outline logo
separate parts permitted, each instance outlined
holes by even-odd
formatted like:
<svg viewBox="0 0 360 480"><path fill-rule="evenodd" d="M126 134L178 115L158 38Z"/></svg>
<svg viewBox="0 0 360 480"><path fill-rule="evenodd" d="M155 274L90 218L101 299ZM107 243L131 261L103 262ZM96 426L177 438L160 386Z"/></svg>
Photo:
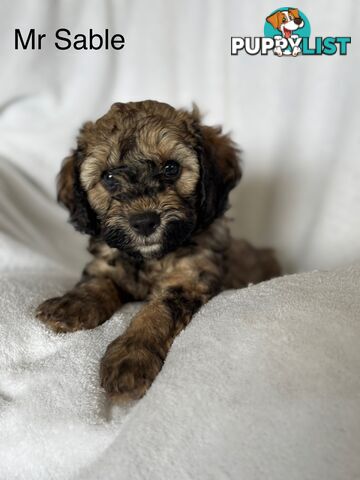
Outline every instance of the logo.
<svg viewBox="0 0 360 480"><path fill-rule="evenodd" d="M302 38L310 38L310 24L304 13L295 8L288 8L286 9L278 9L271 13L266 19L264 27L264 36L268 38L274 38L279 44L272 50L277 56L288 55L297 56L301 51ZM283 39L286 41L281 41Z"/></svg>
<svg viewBox="0 0 360 480"><path fill-rule="evenodd" d="M351 37L346 36L320 37L320 36L310 39L311 29L309 20L303 12L296 8L290 7L283 7L275 10L266 17L264 27L264 37L231 37L231 55L237 55L244 53L251 55L268 55L270 51L275 55L281 57L296 57L299 55L347 55L348 46L351 42Z"/></svg>

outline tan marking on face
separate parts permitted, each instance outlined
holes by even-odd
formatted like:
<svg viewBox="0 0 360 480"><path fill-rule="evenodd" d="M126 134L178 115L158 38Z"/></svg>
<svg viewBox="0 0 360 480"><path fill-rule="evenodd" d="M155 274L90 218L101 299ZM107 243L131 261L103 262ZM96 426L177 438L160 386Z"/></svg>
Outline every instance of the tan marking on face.
<svg viewBox="0 0 360 480"><path fill-rule="evenodd" d="M108 211L112 200L111 197L103 185L102 185L100 181L87 193L89 202L92 207L97 213L104 214Z"/></svg>
<svg viewBox="0 0 360 480"><path fill-rule="evenodd" d="M129 228L129 224L126 216L120 206L121 205L115 205L111 206L104 222L104 224L108 227L124 228L128 229Z"/></svg>
<svg viewBox="0 0 360 480"><path fill-rule="evenodd" d="M196 188L200 175L200 169L198 159L194 153L187 153L182 150L177 158L181 158L180 165L181 163L182 171L180 177L176 183L176 187L180 195L185 197L191 195L195 192Z"/></svg>
<svg viewBox="0 0 360 480"><path fill-rule="evenodd" d="M180 195L185 197L194 193L199 178L200 172L198 160L193 150L184 144L181 137L181 133L178 128L173 132L164 127L158 131L150 129L143 129L139 137L139 141L143 155L147 158L159 158L162 165L169 160L173 160L178 161L181 167L181 173L179 178L176 182L176 187Z"/></svg>
<svg viewBox="0 0 360 480"><path fill-rule="evenodd" d="M184 214L182 208L181 202L177 194L173 190L168 192L160 193L157 198L158 198L158 205L157 207L163 219L168 220L179 218L183 218Z"/></svg>
<svg viewBox="0 0 360 480"><path fill-rule="evenodd" d="M87 157L84 161L81 167L81 171L80 176L81 183L86 190L90 190L94 183L99 180L99 174L101 166L99 164L103 163L103 160L95 157Z"/></svg>
<svg viewBox="0 0 360 480"><path fill-rule="evenodd" d="M107 165L107 160L109 156L110 150L110 146L107 144L100 144L91 150L81 166L81 172L80 176L81 182L85 190L90 190L100 179L101 173L106 169Z"/></svg>
<svg viewBox="0 0 360 480"><path fill-rule="evenodd" d="M101 174L108 169L119 165L120 161L119 156L120 131L116 131L104 139L100 136L98 143L88 146L87 153L87 157L84 161L81 167L81 174L80 176L81 182L85 190L90 190L96 183L100 181Z"/></svg>

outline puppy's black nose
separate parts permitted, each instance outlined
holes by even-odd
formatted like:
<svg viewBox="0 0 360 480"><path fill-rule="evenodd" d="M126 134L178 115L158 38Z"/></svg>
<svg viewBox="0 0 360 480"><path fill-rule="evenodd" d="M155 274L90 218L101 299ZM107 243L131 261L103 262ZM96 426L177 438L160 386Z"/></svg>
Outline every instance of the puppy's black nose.
<svg viewBox="0 0 360 480"><path fill-rule="evenodd" d="M134 231L139 234L144 236L148 236L152 234L160 224L160 216L155 212L148 211L150 212L145 212L140 214L136 214L129 217L129 222Z"/></svg>
<svg viewBox="0 0 360 480"><path fill-rule="evenodd" d="M302 18L296 18L295 17L294 22L296 25L300 25L302 22L303 21Z"/></svg>

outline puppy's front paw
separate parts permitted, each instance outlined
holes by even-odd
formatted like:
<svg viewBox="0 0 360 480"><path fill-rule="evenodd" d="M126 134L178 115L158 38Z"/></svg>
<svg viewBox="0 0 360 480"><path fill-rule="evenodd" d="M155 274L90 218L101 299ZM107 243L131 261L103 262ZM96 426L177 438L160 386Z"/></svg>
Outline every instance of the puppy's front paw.
<svg viewBox="0 0 360 480"><path fill-rule="evenodd" d="M36 311L36 317L51 327L55 332L70 332L82 329L94 328L105 320L103 310L102 312L97 303L88 298L72 293L68 293L63 296L48 299L39 306Z"/></svg>
<svg viewBox="0 0 360 480"><path fill-rule="evenodd" d="M163 364L163 358L161 353L151 349L140 342L135 342L125 335L118 338L109 345L101 362L100 372L101 384L110 397L114 400L126 401L141 398L146 392L161 369Z"/></svg>

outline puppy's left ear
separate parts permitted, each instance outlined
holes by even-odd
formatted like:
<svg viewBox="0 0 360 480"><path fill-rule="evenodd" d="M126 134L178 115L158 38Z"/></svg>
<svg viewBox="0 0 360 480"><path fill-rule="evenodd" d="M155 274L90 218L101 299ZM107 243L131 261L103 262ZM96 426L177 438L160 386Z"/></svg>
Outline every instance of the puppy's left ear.
<svg viewBox="0 0 360 480"><path fill-rule="evenodd" d="M199 152L201 173L199 185L200 212L199 219L200 226L204 227L208 225L216 218L222 215L228 206L228 199L229 193L236 185L241 177L241 173L239 155L239 150L235 144L228 135L222 133L221 127L213 127L200 125L200 139L201 147Z"/></svg>
<svg viewBox="0 0 360 480"><path fill-rule="evenodd" d="M289 13L291 13L295 18L299 18L300 17L299 10L295 8L296 9L289 9Z"/></svg>

